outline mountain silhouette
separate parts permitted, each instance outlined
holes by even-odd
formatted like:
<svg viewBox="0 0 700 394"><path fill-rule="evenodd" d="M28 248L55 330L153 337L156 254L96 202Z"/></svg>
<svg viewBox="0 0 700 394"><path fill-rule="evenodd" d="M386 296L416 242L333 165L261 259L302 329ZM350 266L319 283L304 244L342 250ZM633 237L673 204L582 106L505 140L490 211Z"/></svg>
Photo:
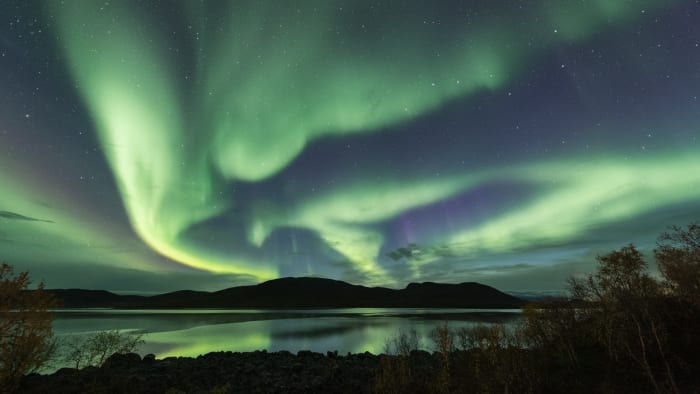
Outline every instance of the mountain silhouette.
<svg viewBox="0 0 700 394"><path fill-rule="evenodd" d="M467 308L520 308L524 302L520 299L504 293L492 287L473 282L454 284L443 284L430 282L418 283L411 283L403 289L394 289L379 287L367 287L330 279L306 277L275 279L255 285L234 287L212 292L184 290L151 296L119 295L104 290L54 289L49 291L57 297L65 308L101 307L106 308L331 308L376 307Z"/></svg>

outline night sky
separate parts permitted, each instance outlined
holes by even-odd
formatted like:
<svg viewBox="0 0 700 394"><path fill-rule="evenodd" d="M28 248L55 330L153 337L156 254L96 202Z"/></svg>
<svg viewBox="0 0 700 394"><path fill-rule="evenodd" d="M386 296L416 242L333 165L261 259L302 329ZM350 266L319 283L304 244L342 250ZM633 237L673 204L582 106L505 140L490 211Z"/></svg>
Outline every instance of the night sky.
<svg viewBox="0 0 700 394"><path fill-rule="evenodd" d="M15 1L0 1L0 258L52 286L154 292L187 288L212 290L287 276L323 276L358 284L402 287L411 281L480 282L513 291L561 290L566 276L593 271L596 255L634 242L650 257L656 236L674 224L683 225L700 218L700 6L696 1L594 0L581 1L333 0L281 1Z"/></svg>

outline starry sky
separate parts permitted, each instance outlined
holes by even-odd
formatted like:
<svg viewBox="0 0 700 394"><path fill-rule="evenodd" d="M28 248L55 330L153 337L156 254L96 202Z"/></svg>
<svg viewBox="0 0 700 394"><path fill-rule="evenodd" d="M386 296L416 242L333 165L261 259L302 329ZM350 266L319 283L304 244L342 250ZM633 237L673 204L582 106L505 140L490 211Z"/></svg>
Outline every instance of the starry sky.
<svg viewBox="0 0 700 394"><path fill-rule="evenodd" d="M659 232L700 219L700 5L695 1L657 0L517 1L449 0L170 1L18 1L0 1L0 258L54 287L98 288L126 292L158 292L185 288L211 290L287 276L323 276L358 284L402 287L411 281L480 282L511 291L555 291L564 287L565 277L593 271L597 255L633 242L649 255Z"/></svg>

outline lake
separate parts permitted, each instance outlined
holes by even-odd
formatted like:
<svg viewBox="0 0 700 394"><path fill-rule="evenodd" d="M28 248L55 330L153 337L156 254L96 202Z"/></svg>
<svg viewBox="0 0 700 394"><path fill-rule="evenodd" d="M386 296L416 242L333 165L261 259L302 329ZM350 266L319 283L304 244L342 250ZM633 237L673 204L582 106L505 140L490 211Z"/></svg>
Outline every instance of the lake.
<svg viewBox="0 0 700 394"><path fill-rule="evenodd" d="M289 310L136 310L90 309L58 310L52 327L58 337L89 334L98 331L116 329L127 332L141 333L145 342L140 348L141 356L152 352L158 358L173 356L195 356L215 351L248 351L261 350L276 351L285 350L295 353L301 350L310 350L316 352L337 351L341 354L362 352L381 353L388 338L395 337L399 332L413 329L417 331L423 349L432 350L429 334L433 328L447 321L450 327L455 329L480 324L503 323L510 326L523 317L520 309L475 309L353 308L349 309Z"/></svg>

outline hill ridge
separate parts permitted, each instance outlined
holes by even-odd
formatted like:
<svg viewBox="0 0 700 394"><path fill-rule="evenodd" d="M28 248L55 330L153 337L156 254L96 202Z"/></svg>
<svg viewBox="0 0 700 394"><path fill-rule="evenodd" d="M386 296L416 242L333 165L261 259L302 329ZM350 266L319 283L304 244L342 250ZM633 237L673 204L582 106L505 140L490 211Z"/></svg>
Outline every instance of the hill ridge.
<svg viewBox="0 0 700 394"><path fill-rule="evenodd" d="M403 289L394 289L382 287L368 287L333 279L314 277L283 277L253 285L232 287L212 292L189 290L181 290L149 296L120 295L104 290L64 289L53 289L47 290L61 300L65 308L97 307L114 308L313 308L390 307L456 308L520 308L524 302L520 299L502 292L490 286L474 282L453 283L417 282L408 283Z"/></svg>

